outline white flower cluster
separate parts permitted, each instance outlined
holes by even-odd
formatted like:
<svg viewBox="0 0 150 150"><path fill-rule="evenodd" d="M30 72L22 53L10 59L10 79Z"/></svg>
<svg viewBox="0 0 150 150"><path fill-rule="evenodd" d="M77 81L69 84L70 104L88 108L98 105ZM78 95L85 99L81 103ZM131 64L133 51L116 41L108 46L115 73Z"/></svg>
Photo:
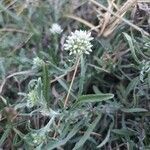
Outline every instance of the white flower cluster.
<svg viewBox="0 0 150 150"><path fill-rule="evenodd" d="M70 36L68 36L68 37L65 44L64 45L64 49L68 51L69 51L69 55L75 54L76 55L80 55L84 53L86 54L90 54L91 50L92 51L91 47L92 49L92 45L90 41L93 40L93 37L91 37L91 33L86 31L78 30L74 31L76 32L72 32Z"/></svg>
<svg viewBox="0 0 150 150"><path fill-rule="evenodd" d="M43 66L44 62L43 60L38 57L37 57L33 59L33 67L41 68Z"/></svg>
<svg viewBox="0 0 150 150"><path fill-rule="evenodd" d="M31 108L36 104L38 100L37 93L35 90L30 91L27 95L27 107Z"/></svg>
<svg viewBox="0 0 150 150"><path fill-rule="evenodd" d="M43 135L41 135L37 133L32 133L31 135L33 139L33 143L36 145L38 145L42 143L45 139L45 136Z"/></svg>
<svg viewBox="0 0 150 150"><path fill-rule="evenodd" d="M50 32L53 34L61 34L63 30L62 29L60 25L56 23L52 24L52 25L50 29Z"/></svg>

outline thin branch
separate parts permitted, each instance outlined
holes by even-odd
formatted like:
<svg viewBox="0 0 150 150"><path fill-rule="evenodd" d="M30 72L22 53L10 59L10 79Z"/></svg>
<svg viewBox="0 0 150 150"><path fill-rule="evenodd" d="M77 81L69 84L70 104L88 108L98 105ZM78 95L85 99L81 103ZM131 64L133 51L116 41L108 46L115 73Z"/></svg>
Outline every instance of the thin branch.
<svg viewBox="0 0 150 150"><path fill-rule="evenodd" d="M64 104L64 108L66 108L68 100L71 90L75 77L78 67L80 61L80 57L78 57L77 60L75 67L75 68L71 82L69 88L66 98ZM61 119L59 119L57 125L57 129L60 125L61 121ZM57 134L56 130L53 136L53 138L56 138Z"/></svg>
<svg viewBox="0 0 150 150"><path fill-rule="evenodd" d="M0 32L16 32L25 34L29 34L29 33L23 30L11 28L2 28L1 30L0 28Z"/></svg>
<svg viewBox="0 0 150 150"><path fill-rule="evenodd" d="M0 95L2 93L4 85L5 85L8 79L14 76L21 75L29 74L33 74L34 73L30 70L28 71L26 71L16 72L8 76L3 80L1 85L0 86Z"/></svg>
<svg viewBox="0 0 150 150"><path fill-rule="evenodd" d="M109 8L107 8L101 4L94 0L90 0L90 2L91 2L99 7L100 7L107 11L116 17L123 21L127 24L129 25L138 31L140 31L140 32L145 34L145 35L149 36L149 33L145 31L141 28L135 25L126 19L121 17L115 13L110 10L107 9ZM107 36L107 35L106 34L106 36Z"/></svg>
<svg viewBox="0 0 150 150"><path fill-rule="evenodd" d="M80 22L84 24L90 28L98 32L100 31L96 28L97 27L87 21L79 17L72 15L66 15L66 17L73 19Z"/></svg>
<svg viewBox="0 0 150 150"><path fill-rule="evenodd" d="M64 109L67 105L68 100L71 90L75 77L78 67L80 61L80 57L78 57L77 60L75 68L71 82L69 88L66 98L64 102Z"/></svg>
<svg viewBox="0 0 150 150"><path fill-rule="evenodd" d="M33 33L31 33L27 39L15 47L9 55L10 56L14 53L19 49L20 49L25 45L26 45L29 40L30 40L33 35Z"/></svg>

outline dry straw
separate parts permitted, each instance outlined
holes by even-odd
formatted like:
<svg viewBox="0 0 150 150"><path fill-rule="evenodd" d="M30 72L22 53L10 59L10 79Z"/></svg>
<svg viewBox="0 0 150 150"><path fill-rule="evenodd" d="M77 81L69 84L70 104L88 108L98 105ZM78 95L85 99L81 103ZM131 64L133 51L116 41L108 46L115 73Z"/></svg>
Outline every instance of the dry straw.
<svg viewBox="0 0 150 150"><path fill-rule="evenodd" d="M90 28L90 30L95 30L98 34L98 36L102 36L106 37L110 36L119 25L123 22L127 24L136 30L142 33L142 34L149 35L149 33L145 31L141 28L134 24L130 21L124 18L124 15L133 7L137 5L137 2L145 2L145 0L141 1L143 0L138 1L136 0L128 0L120 6L117 5L114 0L107 0L108 5L107 7L103 5L95 0L89 0L91 4L92 4L95 6L94 9L97 14L97 16L100 16L100 21L98 25L96 26L89 22L77 16L73 15L69 15L65 16L68 17L78 21L84 24ZM105 12L102 11L104 10Z"/></svg>

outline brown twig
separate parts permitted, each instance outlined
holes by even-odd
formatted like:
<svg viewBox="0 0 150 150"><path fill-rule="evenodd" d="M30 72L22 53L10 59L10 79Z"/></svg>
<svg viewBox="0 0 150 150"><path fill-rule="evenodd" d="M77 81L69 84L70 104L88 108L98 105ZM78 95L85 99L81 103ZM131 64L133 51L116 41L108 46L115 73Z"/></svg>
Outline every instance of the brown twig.
<svg viewBox="0 0 150 150"><path fill-rule="evenodd" d="M64 102L64 109L67 105L68 100L71 90L75 77L78 67L80 61L80 57L78 57L77 60L75 68L71 82L69 88L67 95Z"/></svg>
<svg viewBox="0 0 150 150"><path fill-rule="evenodd" d="M98 136L96 137L101 137L101 134L95 132L91 132L91 135ZM84 134L86 132L84 131L79 131L79 133Z"/></svg>
<svg viewBox="0 0 150 150"><path fill-rule="evenodd" d="M90 0L90 2L91 2L95 5L102 8L106 11L107 11L113 15L120 20L124 21L124 22L132 27L138 31L142 33L144 33L144 34L149 36L149 33L145 31L141 28L135 25L126 19L122 17L119 17L121 16L113 12L103 5L94 0ZM108 36L110 33L111 32L106 32L104 36Z"/></svg>
<svg viewBox="0 0 150 150"><path fill-rule="evenodd" d="M0 32L16 32L25 34L29 34L29 33L23 30L11 28L2 28L1 30L0 28Z"/></svg>
<svg viewBox="0 0 150 150"><path fill-rule="evenodd" d="M75 67L75 68L71 82L69 88L67 95L64 102L64 108L66 108L68 100L71 90L75 77L78 67L80 61L80 57L78 57L77 60ZM60 125L61 119L59 119L57 125L57 129ZM53 136L53 138L56 138L57 134L56 130Z"/></svg>
<svg viewBox="0 0 150 150"><path fill-rule="evenodd" d="M26 46L26 43L30 40L33 35L33 33L31 33L27 39L15 47L9 55L10 56L14 53L19 49L23 47L25 44Z"/></svg>
<svg viewBox="0 0 150 150"><path fill-rule="evenodd" d="M79 22L84 24L90 28L98 32L99 30L96 28L97 27L87 21L79 17L72 15L66 15L66 17L73 19Z"/></svg>

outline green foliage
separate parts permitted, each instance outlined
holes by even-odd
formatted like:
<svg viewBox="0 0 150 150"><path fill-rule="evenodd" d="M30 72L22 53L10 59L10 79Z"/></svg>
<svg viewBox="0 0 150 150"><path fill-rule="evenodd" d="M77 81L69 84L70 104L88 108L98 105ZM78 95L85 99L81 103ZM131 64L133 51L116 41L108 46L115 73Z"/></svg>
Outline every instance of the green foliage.
<svg viewBox="0 0 150 150"><path fill-rule="evenodd" d="M139 149L146 150L150 149L150 67L150 38L144 35L131 31L123 25L122 31L116 30L112 36L105 38L96 36L92 42L93 46L90 55L81 57L70 93L67 106L63 105L70 85L75 67L75 57L69 56L67 52L63 50L64 41L70 30L81 29L88 30L85 26L64 17L67 13L79 11L80 14L82 9L85 11L86 5L81 7L73 8L76 2L82 5L81 1L55 0L48 0L42 1L38 0L29 2L21 0L2 0L0 4L0 101L0 148L7 149L11 148L16 149L22 148L28 150L32 149L41 150L63 149L74 150L81 149L85 150L102 149ZM50 30L53 23L58 23L61 27L63 31L61 34L53 35ZM105 4L106 0L101 2Z"/></svg>

